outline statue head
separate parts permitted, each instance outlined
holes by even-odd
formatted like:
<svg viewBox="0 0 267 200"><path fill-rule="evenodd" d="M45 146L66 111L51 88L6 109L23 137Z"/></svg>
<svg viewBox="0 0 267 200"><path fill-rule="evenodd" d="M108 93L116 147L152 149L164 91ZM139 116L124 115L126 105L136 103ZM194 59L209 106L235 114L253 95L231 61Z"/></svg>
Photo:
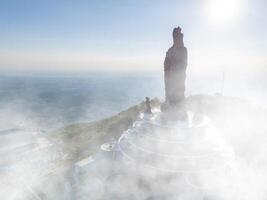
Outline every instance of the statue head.
<svg viewBox="0 0 267 200"><path fill-rule="evenodd" d="M178 27L173 29L173 41L174 45L180 46L184 46L183 41L183 32L182 34L181 29L178 25Z"/></svg>

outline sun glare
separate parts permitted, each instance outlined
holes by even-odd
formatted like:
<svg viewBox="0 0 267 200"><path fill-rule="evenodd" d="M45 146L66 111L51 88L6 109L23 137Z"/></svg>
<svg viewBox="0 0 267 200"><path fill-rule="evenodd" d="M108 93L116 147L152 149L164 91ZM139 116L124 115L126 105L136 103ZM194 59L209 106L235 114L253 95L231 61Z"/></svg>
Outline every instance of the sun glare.
<svg viewBox="0 0 267 200"><path fill-rule="evenodd" d="M240 10L242 5L240 1L241 0L207 0L206 8L206 12L210 20L216 23L226 23L230 22L235 21L240 17Z"/></svg>

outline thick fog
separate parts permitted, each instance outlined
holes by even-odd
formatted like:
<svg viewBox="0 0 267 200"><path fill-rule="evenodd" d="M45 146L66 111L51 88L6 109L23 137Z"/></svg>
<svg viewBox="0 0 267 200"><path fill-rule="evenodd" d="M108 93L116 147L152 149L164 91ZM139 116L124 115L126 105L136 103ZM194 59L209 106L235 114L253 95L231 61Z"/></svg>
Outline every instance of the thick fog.
<svg viewBox="0 0 267 200"><path fill-rule="evenodd" d="M140 103L146 96L163 98L162 75L149 76L129 75L95 76L58 77L45 76L47 77L1 76L0 119L0 132L1 136L0 193L1 198L9 200L24 199L156 199L176 199L191 200L200 199L211 200L224 199L228 200L247 199L263 200L267 198L267 179L266 134L267 126L265 122L267 111L264 102L264 81L260 79L254 79L250 82L235 78L233 83L230 76L226 73L224 83L220 74L215 78L198 79L190 75L187 81L187 89L188 103L182 107L182 113L166 115L160 111L159 107L154 108L153 115L140 114L136 122L117 139L102 142L97 153L73 162L69 158L69 154L59 141L47 134L54 130L72 123L83 122L89 122L111 116L133 105ZM189 96L196 94L209 94L210 96ZM250 90L245 90L246 85L250 85ZM186 118L179 118L180 114Z"/></svg>

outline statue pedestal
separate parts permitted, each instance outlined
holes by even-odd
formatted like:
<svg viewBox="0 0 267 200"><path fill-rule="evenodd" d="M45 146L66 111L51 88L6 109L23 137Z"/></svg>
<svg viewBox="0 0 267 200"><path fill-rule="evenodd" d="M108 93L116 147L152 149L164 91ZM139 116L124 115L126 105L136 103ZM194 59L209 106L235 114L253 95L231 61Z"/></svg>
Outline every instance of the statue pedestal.
<svg viewBox="0 0 267 200"><path fill-rule="evenodd" d="M171 105L167 103L163 103L161 106L161 110L163 114L163 117L162 115L164 122L165 120L170 121L178 121L176 120L182 121L186 121L188 120L187 116L187 112L185 104L182 101L181 103L173 105Z"/></svg>

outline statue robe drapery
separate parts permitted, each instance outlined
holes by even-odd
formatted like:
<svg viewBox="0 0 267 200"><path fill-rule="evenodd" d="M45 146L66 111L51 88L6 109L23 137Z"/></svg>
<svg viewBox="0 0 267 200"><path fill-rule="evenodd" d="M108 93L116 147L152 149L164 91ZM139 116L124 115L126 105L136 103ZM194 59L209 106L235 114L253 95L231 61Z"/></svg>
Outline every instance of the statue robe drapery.
<svg viewBox="0 0 267 200"><path fill-rule="evenodd" d="M164 63L164 68L165 90L165 94L166 102L169 104L176 104L183 100L184 99L185 85L186 74L187 60L187 51L186 47L182 46L176 46L174 45L167 51L166 56Z"/></svg>

